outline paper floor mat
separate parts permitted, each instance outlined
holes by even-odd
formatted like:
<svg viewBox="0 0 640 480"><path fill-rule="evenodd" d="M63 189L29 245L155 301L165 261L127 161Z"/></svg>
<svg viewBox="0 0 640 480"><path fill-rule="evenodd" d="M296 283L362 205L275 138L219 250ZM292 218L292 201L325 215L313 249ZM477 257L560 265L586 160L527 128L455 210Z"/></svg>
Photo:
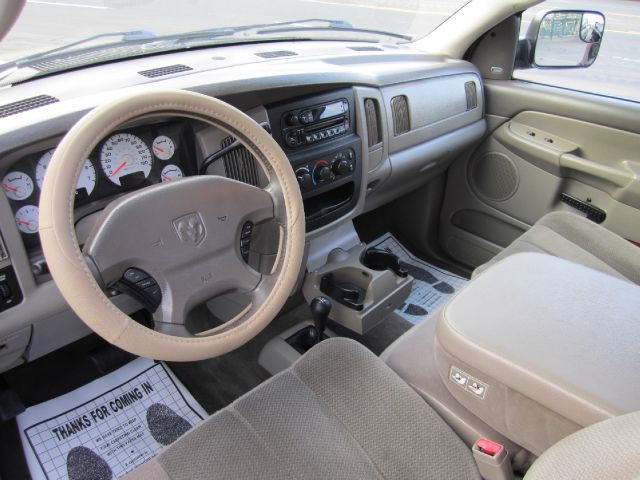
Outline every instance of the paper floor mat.
<svg viewBox="0 0 640 480"><path fill-rule="evenodd" d="M29 408L17 418L24 451L33 479L86 479L105 480L121 477L157 454L159 450L205 418L206 413L168 368L162 363L143 358L139 358L117 370L69 393Z"/></svg>
<svg viewBox="0 0 640 480"><path fill-rule="evenodd" d="M415 257L389 232L369 244L369 246L387 250L398 256L402 266L406 268L414 279L410 295L395 312L411 323L416 324L423 320L426 316L442 304L454 293L464 286L468 280L432 265Z"/></svg>

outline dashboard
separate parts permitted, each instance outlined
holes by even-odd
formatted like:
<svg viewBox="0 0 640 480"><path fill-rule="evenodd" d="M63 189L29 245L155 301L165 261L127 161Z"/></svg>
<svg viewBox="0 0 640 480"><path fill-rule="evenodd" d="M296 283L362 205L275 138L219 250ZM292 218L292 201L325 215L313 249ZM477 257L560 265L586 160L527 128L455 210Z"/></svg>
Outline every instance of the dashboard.
<svg viewBox="0 0 640 480"><path fill-rule="evenodd" d="M15 85L0 92L0 176L5 194L0 196L0 344L0 370L38 358L89 333L87 328L71 311L47 272L37 233L39 194L52 153L67 131L91 109L122 94L167 89L185 89L220 98L248 114L267 129L286 154L299 184L305 210L306 228L305 261L299 277L323 264L330 250L353 240L353 218L390 202L441 175L461 151L484 135L486 128L482 82L476 68L467 62L430 56L406 46L317 41L225 46L150 56L79 69ZM75 205L76 234L80 243L89 235L95 219L111 201L135 190L198 174L221 175L260 187L267 185L267 175L248 151L238 146L230 133L195 119L177 117L169 111L166 115L145 119L102 137L84 163L77 185ZM275 260L278 246L258 224L243 256L249 265L261 271ZM137 312L142 306L127 295L113 291L112 302L125 313ZM160 73L152 79L140 73L155 69ZM43 94L53 98L44 107L39 100Z"/></svg>

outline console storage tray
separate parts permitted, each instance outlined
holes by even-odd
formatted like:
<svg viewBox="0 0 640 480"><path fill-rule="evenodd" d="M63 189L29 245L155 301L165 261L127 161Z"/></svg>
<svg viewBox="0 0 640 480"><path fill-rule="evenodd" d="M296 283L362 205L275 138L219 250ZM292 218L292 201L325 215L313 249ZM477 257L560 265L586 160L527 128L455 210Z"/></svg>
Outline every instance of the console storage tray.
<svg viewBox="0 0 640 480"><path fill-rule="evenodd" d="M560 439L578 429L604 419L640 409L640 384L637 380L637 369L640 364L640 287L630 282L551 256L534 253L523 253L506 258L476 278L441 310L437 323L435 356L441 378L453 396L469 410L497 431L536 454L540 453Z"/></svg>

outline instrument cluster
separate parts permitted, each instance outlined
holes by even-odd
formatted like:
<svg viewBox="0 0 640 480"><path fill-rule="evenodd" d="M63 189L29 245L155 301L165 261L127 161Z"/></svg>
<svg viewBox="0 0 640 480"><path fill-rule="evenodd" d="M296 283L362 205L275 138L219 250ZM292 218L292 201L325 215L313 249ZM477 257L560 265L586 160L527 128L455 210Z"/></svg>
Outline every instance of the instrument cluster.
<svg viewBox="0 0 640 480"><path fill-rule="evenodd" d="M177 181L185 176L198 174L193 147L192 131L188 122L180 121L137 127L115 132L99 142L96 148L85 161L76 185L75 206L92 205L95 201L98 206L110 197L158 183ZM55 151L55 147L24 157L13 164L2 178L2 186L14 212L16 224L28 247L39 243L37 238L40 194L47 170Z"/></svg>

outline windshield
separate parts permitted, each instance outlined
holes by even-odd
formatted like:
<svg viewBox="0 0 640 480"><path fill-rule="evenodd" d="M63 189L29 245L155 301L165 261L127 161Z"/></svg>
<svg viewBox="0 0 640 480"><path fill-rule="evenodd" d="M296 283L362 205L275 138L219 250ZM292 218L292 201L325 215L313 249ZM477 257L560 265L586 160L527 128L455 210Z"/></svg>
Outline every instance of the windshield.
<svg viewBox="0 0 640 480"><path fill-rule="evenodd" d="M288 39L340 39L389 43L410 41L425 36L469 0L191 0L28 0L20 17L0 47L0 63L13 62L57 49L56 55L64 54L69 55L101 46L118 47L127 44L139 46L153 45L141 53L150 53L193 47L188 43L197 41L197 45ZM131 49L130 53L119 51L116 59L141 54L139 50ZM94 63L99 57L88 55L85 64ZM236 29L242 26L250 26L254 28ZM198 31L197 35L184 35Z"/></svg>

